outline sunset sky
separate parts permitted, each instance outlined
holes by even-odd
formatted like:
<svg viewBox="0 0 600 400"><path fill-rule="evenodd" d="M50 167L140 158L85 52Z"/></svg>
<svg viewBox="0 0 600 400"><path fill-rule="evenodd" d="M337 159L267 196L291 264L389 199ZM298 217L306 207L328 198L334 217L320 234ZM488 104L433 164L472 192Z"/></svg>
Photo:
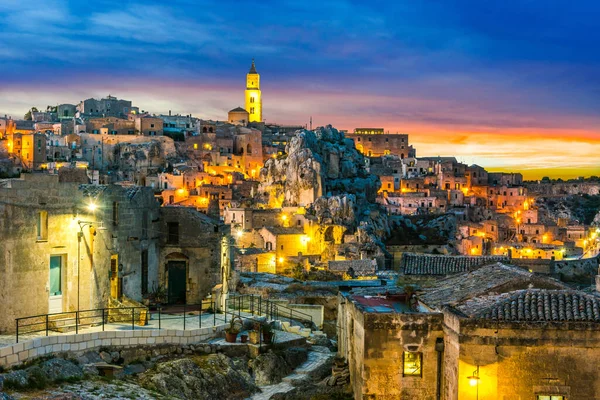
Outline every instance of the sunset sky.
<svg viewBox="0 0 600 400"><path fill-rule="evenodd" d="M227 110L242 105L245 76L253 57L262 79L264 117L268 123L307 124L312 115L314 125L331 124L340 129L360 127L382 127L391 132L409 133L418 155L455 155L460 161L479 164L491 170L520 171L528 178L600 175L600 31L598 27L599 1L483 1L479 0L409 1L307 1L158 1L132 2L124 1L0 0L0 113L19 118L31 107L77 102L85 98L111 95L132 100L140 108L156 113L173 112L211 119L225 119Z"/></svg>

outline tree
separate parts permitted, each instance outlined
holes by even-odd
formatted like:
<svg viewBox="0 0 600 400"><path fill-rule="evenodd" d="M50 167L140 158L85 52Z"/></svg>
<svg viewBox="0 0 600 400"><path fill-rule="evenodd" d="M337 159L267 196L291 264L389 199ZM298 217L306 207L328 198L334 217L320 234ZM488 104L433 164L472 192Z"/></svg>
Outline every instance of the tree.
<svg viewBox="0 0 600 400"><path fill-rule="evenodd" d="M25 114L24 119L30 121L33 119L32 114L34 112L38 112L38 109L35 107L33 107Z"/></svg>

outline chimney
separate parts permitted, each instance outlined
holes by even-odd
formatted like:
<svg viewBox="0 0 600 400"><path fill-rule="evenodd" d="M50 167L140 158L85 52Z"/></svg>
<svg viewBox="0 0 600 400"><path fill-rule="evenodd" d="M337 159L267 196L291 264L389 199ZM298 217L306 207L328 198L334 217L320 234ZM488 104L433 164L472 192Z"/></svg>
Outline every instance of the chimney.
<svg viewBox="0 0 600 400"><path fill-rule="evenodd" d="M171 116L171 110L169 110L169 116Z"/></svg>

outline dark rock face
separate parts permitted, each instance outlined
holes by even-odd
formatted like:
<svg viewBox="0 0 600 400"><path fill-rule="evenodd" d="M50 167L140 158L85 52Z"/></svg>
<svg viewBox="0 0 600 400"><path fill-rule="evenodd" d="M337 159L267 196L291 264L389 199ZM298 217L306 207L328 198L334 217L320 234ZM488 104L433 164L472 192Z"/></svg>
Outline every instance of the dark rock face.
<svg viewBox="0 0 600 400"><path fill-rule="evenodd" d="M289 348L283 353L283 357L286 363L292 370L295 369L303 363L308 359L308 352L306 348L298 347L292 347L294 348Z"/></svg>
<svg viewBox="0 0 600 400"><path fill-rule="evenodd" d="M270 352L260 355L249 363L254 375L254 378L257 385L268 385L280 383L284 377L290 373L301 364L307 360L308 356L308 351L304 348L289 348L281 353Z"/></svg>
<svg viewBox="0 0 600 400"><path fill-rule="evenodd" d="M80 367L69 361L58 358L54 358L43 362L40 365L41 370L48 379L54 382L59 382L80 379L84 377L83 371Z"/></svg>
<svg viewBox="0 0 600 400"><path fill-rule="evenodd" d="M81 380L84 376L83 370L78 366L70 361L58 358L54 358L22 370L13 371L3 375L2 379L6 388L12 388L16 389L29 388L41 389L49 384Z"/></svg>
<svg viewBox="0 0 600 400"><path fill-rule="evenodd" d="M154 369L143 374L140 380L142 386L173 398L206 400L219 399L244 399L258 390L247 371L227 357L221 354L216 354L203 357L196 357L180 359L159 364Z"/></svg>
<svg viewBox="0 0 600 400"><path fill-rule="evenodd" d="M290 368L282 357L271 352L260 355L250 363L254 375L255 381L257 385L268 385L280 383L284 377L291 372Z"/></svg>

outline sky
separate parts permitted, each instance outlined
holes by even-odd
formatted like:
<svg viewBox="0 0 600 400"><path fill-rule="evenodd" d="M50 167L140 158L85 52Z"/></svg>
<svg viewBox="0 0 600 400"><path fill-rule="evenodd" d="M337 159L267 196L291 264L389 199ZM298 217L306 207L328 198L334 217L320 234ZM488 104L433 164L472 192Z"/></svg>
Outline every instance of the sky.
<svg viewBox="0 0 600 400"><path fill-rule="evenodd" d="M142 109L155 113L181 113L209 119L226 119L227 111L244 103L245 76L254 57L260 75L265 120L272 123L307 124L312 116L314 126L331 124L337 128L380 127L392 133L408 133L418 156L453 155L463 162L474 163L496 171L521 171L527 179L600 175L600 32L597 28L600 2L594 0L564 1L398 0L394 1L310 0L270 0L254 1L200 0L142 1L0 0L0 114L21 118L30 107L79 102L85 98L111 95L130 100Z"/></svg>

